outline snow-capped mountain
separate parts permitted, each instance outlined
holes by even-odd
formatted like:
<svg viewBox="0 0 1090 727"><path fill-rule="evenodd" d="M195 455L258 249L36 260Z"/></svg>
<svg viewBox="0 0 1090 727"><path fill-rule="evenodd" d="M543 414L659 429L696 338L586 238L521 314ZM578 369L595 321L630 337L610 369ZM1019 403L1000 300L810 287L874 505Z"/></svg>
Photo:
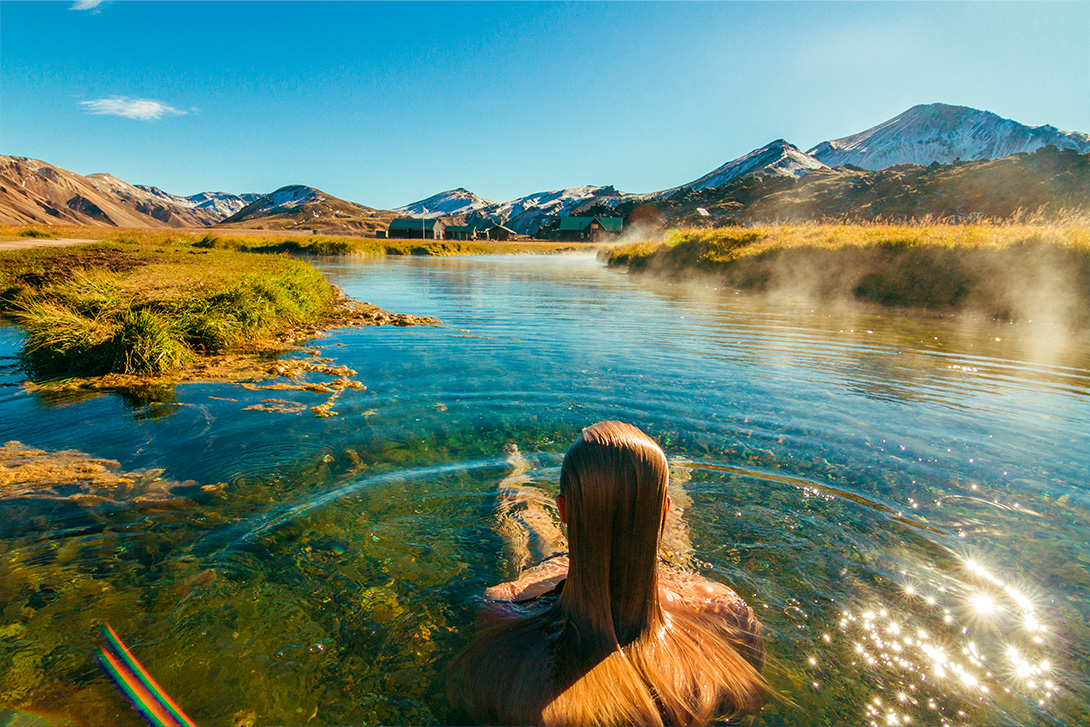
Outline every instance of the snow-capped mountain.
<svg viewBox="0 0 1090 727"><path fill-rule="evenodd" d="M960 159L965 161L998 158L1021 152L1032 152L1051 143L1061 149L1072 148L1082 153L1090 152L1090 134L1060 130L1048 125L1032 127L999 116L991 112L964 107L936 103L914 106L896 117L865 131L850 136L822 142L807 152L828 166L851 164L873 170L904 163L928 165L933 162L948 163Z"/></svg>
<svg viewBox="0 0 1090 727"><path fill-rule="evenodd" d="M785 141L780 139L729 162L688 184L651 194L631 194L617 191L613 186L585 186L536 193L505 202L489 202L464 189L451 190L396 209L398 213L408 216L429 218L462 215L470 219L485 219L502 224L522 234L532 234L545 224L558 217L576 214L583 208L594 206L616 207L626 201L665 197L684 189L699 190L717 188L741 177L791 176L796 178L813 169L827 168L824 164Z"/></svg>
<svg viewBox="0 0 1090 727"><path fill-rule="evenodd" d="M97 173L86 176L96 190L143 214L150 216L171 226L182 227L199 227L216 223L221 217L210 211L196 209L183 198L157 190L153 192L144 187L133 185L106 173Z"/></svg>
<svg viewBox="0 0 1090 727"><path fill-rule="evenodd" d="M141 185L134 185L139 189L165 201L194 209L209 211L223 219L237 212L245 206L263 195L253 193L235 194L219 192L204 192L189 196L173 195L153 186Z"/></svg>
<svg viewBox="0 0 1090 727"><path fill-rule="evenodd" d="M385 227L394 216L394 212L382 211L340 199L322 191L305 185L288 185L255 200L221 222L221 226L251 229L281 229L318 230L332 234L372 234Z"/></svg>
<svg viewBox="0 0 1090 727"><path fill-rule="evenodd" d="M778 139L743 156L729 162L690 183L652 195L656 197L667 196L679 190L685 189L698 190L718 188L736 179L746 176L761 178L773 176L789 176L797 178L814 169L827 168L826 164L803 152L793 145L782 139Z"/></svg>
<svg viewBox="0 0 1090 727"><path fill-rule="evenodd" d="M214 224L229 216L260 196L256 194L235 195L222 193L206 192L186 197L172 194L153 186L143 185L132 185L109 174L97 173L87 177L98 190L141 212L173 226L183 226L198 227Z"/></svg>
<svg viewBox="0 0 1090 727"><path fill-rule="evenodd" d="M266 195L261 195L229 217L222 221L226 223L293 212L308 202L322 202L327 199L320 191L306 185L289 185L280 188Z"/></svg>
<svg viewBox="0 0 1090 727"><path fill-rule="evenodd" d="M508 201L496 202L488 201L462 188L434 195L426 199L397 208L395 212L407 216L427 218L463 216L469 220L486 220L504 225L521 234L532 234L552 218L568 215L584 205L599 204L613 207L633 196L618 191L612 186L583 186L573 188L540 192Z"/></svg>
<svg viewBox="0 0 1090 727"><path fill-rule="evenodd" d="M393 210L400 215L428 219L432 218L449 217L472 214L498 204L482 198L463 188L459 188L437 194L420 201Z"/></svg>

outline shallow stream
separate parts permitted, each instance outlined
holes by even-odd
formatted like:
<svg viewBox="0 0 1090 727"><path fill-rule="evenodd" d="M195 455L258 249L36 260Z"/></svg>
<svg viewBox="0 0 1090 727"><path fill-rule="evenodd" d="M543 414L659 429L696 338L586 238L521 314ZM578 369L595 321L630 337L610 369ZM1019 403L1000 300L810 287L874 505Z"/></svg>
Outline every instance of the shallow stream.
<svg viewBox="0 0 1090 727"><path fill-rule="evenodd" d="M492 518L496 483L505 476L504 445L514 442L531 461L534 481L553 493L562 455L581 427L605 418L634 422L661 442L691 503L685 514L697 571L733 586L755 609L766 627L770 679L785 699L768 703L757 724L1086 724L1090 714L1090 341L1026 322L1014 325L956 317L764 301L705 286L680 286L608 271L590 255L322 260L318 266L349 294L391 310L439 317L446 327L336 330L291 357L321 356L353 369L366 389L341 391L327 419L309 411L329 396L305 391L247 390L233 384L183 384L165 403L118 396L46 396L25 392L15 357L22 339L16 328L0 325L0 439L46 451L73 450L116 463L127 484L95 499L58 487L54 496L0 500L0 727L35 714L53 724L141 724L95 663L99 625L108 621L170 695L200 724L436 724L456 719L444 697L443 668L473 632L476 601L484 587L512 577Z"/></svg>

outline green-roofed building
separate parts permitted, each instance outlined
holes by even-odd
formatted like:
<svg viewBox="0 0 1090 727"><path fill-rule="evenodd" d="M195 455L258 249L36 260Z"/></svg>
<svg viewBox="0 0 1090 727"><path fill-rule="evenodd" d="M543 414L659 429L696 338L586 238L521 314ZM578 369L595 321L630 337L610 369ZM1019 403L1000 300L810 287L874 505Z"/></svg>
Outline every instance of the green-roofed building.
<svg viewBox="0 0 1090 727"><path fill-rule="evenodd" d="M473 240L477 238L478 232L476 226L472 225L447 225L444 230L445 239L452 240Z"/></svg>
<svg viewBox="0 0 1090 727"><path fill-rule="evenodd" d="M557 239L572 241L606 241L618 238L623 230L623 219L619 217L607 217L603 216L587 217L579 217L561 217Z"/></svg>
<svg viewBox="0 0 1090 727"><path fill-rule="evenodd" d="M431 239L440 240L444 239L444 233L446 226L442 221L434 219L398 218L391 222L387 232L388 238L415 239Z"/></svg>

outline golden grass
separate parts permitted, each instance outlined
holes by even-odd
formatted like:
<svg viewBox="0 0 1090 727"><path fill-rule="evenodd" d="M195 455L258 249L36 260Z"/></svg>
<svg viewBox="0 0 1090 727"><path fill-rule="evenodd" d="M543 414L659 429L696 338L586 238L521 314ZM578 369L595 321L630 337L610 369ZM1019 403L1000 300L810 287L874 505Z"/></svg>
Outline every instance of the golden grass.
<svg viewBox="0 0 1090 727"><path fill-rule="evenodd" d="M63 239L82 239L148 246L173 246L258 252L285 252L309 255L433 255L438 256L495 254L548 253L594 247L591 243L558 242L538 240L500 241L476 241L389 239L343 235L301 234L297 231L247 230L228 228L120 228L95 226L57 225L20 226L0 225L0 240L15 240L45 236Z"/></svg>
<svg viewBox="0 0 1090 727"><path fill-rule="evenodd" d="M979 222L967 224L944 224L925 219L911 224L863 223L839 224L811 223L754 227L688 228L671 231L664 244L668 248L695 243L706 246L705 260L720 262L791 248L829 249L889 246L936 246L950 248L999 248L1028 244L1048 244L1076 250L1090 250L1090 217L1071 213L1049 220ZM653 254L661 247L646 242L615 248L615 253L643 257Z"/></svg>
<svg viewBox="0 0 1090 727"><path fill-rule="evenodd" d="M757 227L695 228L670 231L664 243L637 242L605 249L602 254L610 266L680 278L706 274L735 289L820 300L851 299L893 306L975 310L994 317L1013 320L1046 317L1062 325L1086 328L1090 320L1090 219L1083 213L1041 218L945 225L928 219L914 224L861 223L843 224L814 223Z"/></svg>

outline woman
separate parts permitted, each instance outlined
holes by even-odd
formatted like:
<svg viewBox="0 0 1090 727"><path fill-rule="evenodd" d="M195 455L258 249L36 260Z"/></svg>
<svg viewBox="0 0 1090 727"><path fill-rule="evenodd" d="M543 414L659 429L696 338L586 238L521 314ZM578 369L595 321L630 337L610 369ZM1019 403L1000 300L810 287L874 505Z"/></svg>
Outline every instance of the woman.
<svg viewBox="0 0 1090 727"><path fill-rule="evenodd" d="M662 450L638 428L618 422L601 422L585 429L563 460L557 504L561 521L568 526L569 555L549 559L512 582L488 589L479 635L453 664L452 694L480 722L507 724L698 724L758 708L769 689L759 673L764 657L759 626L749 608L727 587L659 565L659 548L670 505L667 492L668 466Z"/></svg>

